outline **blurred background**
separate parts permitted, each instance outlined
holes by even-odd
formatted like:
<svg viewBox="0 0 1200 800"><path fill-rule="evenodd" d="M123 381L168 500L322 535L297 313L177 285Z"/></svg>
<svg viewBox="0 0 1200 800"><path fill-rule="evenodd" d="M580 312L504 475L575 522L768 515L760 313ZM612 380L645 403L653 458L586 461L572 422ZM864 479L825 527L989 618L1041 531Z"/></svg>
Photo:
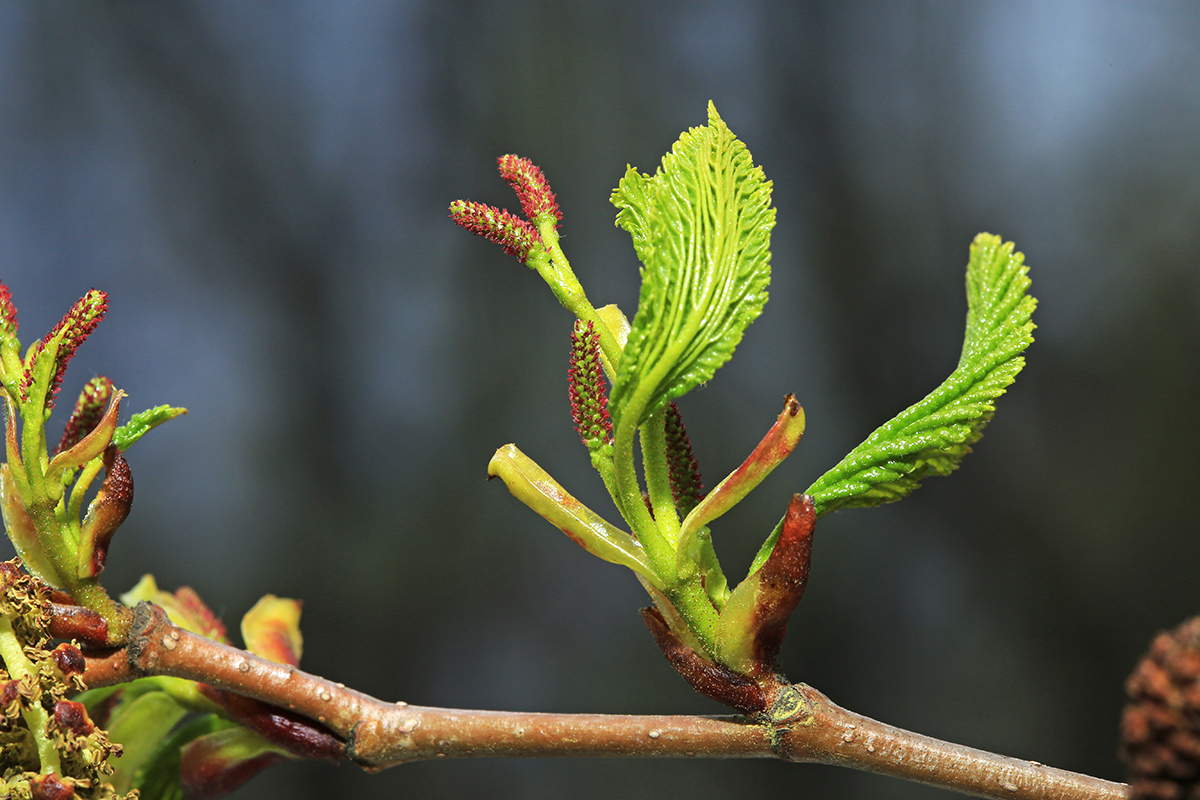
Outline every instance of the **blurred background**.
<svg viewBox="0 0 1200 800"><path fill-rule="evenodd" d="M1040 307L1028 365L963 469L894 506L832 514L819 525L810 589L793 622L782 665L848 708L922 733L1116 780L1125 774L1115 755L1123 680L1154 634L1200 611L1200 538L1192 509L1200 428L1200 6L1184 2L696 2L159 2L149 3L0 3L0 278L12 288L26 342L42 335L89 286L110 291L110 315L73 361L59 405L62 418L85 380L102 372L130 394L129 411L169 402L191 410L131 449L137 503L112 546L105 585L122 592L148 571L166 588L190 584L232 625L264 593L304 598L305 668L385 699L432 705L547 711L721 713L671 672L639 620L644 594L628 571L593 559L483 476L493 449L513 441L584 501L616 517L570 425L565 380L570 319L532 272L446 218L453 198L517 206L495 169L496 156L516 151L543 167L564 209L564 246L593 301L636 310L637 261L607 199L628 162L649 173L684 128L703 124L709 98L776 184L772 299L728 367L680 404L709 487L742 461L793 391L808 411L808 434L788 463L713 532L728 573L738 577L788 501L884 420L924 395L953 369L961 342L967 245L981 229L1001 234L1026 253ZM718 797L935 798L939 791L829 767L756 762L481 761L413 764L371 777L348 765L282 764L259 776L235 797L600 798Z"/></svg>

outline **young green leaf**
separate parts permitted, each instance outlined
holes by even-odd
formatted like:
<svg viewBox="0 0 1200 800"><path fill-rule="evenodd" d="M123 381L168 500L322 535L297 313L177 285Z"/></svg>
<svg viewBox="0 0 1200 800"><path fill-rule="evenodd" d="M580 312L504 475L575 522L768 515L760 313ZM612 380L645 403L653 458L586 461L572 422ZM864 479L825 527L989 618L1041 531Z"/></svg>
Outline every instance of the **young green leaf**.
<svg viewBox="0 0 1200 800"><path fill-rule="evenodd" d="M679 138L653 178L629 168L611 198L619 210L616 223L630 233L643 268L638 308L617 371L609 406L616 426L631 432L664 404L708 380L731 355L748 325L759 315L766 300L770 271L769 237L776 215L770 204L771 185L710 103L707 126L690 129Z"/></svg>
<svg viewBox="0 0 1200 800"><path fill-rule="evenodd" d="M818 516L839 508L871 506L898 500L918 487L921 480L929 474L947 475L956 468L994 414L994 401L1014 379L1025 363L1021 354L1033 340L1031 316L1037 301L1026 293L1030 284L1023 255L998 237L987 233L978 235L971 246L966 281L968 308L964 345L958 366L940 387L878 429L805 492L815 499Z"/></svg>
<svg viewBox="0 0 1200 800"><path fill-rule="evenodd" d="M187 413L187 409L174 407L167 405L161 405L156 407L133 414L127 423L117 428L113 434L111 443L123 452L151 429L165 422Z"/></svg>

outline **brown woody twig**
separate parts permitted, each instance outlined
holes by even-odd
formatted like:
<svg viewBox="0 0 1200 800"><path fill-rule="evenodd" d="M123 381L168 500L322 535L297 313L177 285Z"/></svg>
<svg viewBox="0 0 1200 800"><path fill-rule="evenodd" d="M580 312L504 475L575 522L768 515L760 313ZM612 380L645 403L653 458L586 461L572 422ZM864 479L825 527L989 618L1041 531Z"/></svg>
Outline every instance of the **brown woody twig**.
<svg viewBox="0 0 1200 800"><path fill-rule="evenodd" d="M832 764L893 776L980 797L1040 800L1126 800L1128 786L941 741L889 726L840 708L807 684L781 687L766 722L743 717L570 714L550 714L444 709L385 702L302 671L196 635L173 625L159 607L144 603L138 607L128 646L121 649L89 653L84 680L92 689L150 675L164 675L190 679L277 707L309 720L313 728L327 730L343 749L337 754L373 772L417 760L440 758L582 756L685 758L776 758L788 761Z"/></svg>

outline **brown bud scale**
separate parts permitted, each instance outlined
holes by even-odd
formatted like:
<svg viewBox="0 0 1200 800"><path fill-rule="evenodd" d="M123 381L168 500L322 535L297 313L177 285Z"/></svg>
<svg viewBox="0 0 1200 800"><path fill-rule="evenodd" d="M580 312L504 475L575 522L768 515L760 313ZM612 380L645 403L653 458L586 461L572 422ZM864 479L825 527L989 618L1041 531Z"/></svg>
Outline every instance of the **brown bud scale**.
<svg viewBox="0 0 1200 800"><path fill-rule="evenodd" d="M1200 800L1200 615L1186 621L1173 631L1160 633L1127 681L1126 688L1131 700L1123 713L1121 755L1131 768L1131 800Z"/></svg>
<svg viewBox="0 0 1200 800"><path fill-rule="evenodd" d="M685 644L670 629L661 613L655 608L642 608L643 619L670 664L697 692L747 715L759 714L766 709L767 703L763 690L756 681L728 668L705 659Z"/></svg>

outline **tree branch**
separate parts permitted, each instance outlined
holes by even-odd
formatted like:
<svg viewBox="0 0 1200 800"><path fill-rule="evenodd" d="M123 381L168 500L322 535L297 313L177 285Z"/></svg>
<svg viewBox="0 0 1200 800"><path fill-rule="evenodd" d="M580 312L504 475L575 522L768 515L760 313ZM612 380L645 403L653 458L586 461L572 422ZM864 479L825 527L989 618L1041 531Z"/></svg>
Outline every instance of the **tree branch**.
<svg viewBox="0 0 1200 800"><path fill-rule="evenodd" d="M727 717L529 713L446 709L385 702L305 672L187 632L171 623L160 607L145 603L137 607L130 643L122 649L88 652L84 681L91 689L150 675L168 675L197 681L293 712L328 730L343 745L340 755L373 772L413 761L434 758L584 756L675 758L778 758L786 761L831 764L893 776L980 797L1022 800L1127 800L1128 786L937 740L896 728L844 710L805 684L782 687L766 722L736 715Z"/></svg>

